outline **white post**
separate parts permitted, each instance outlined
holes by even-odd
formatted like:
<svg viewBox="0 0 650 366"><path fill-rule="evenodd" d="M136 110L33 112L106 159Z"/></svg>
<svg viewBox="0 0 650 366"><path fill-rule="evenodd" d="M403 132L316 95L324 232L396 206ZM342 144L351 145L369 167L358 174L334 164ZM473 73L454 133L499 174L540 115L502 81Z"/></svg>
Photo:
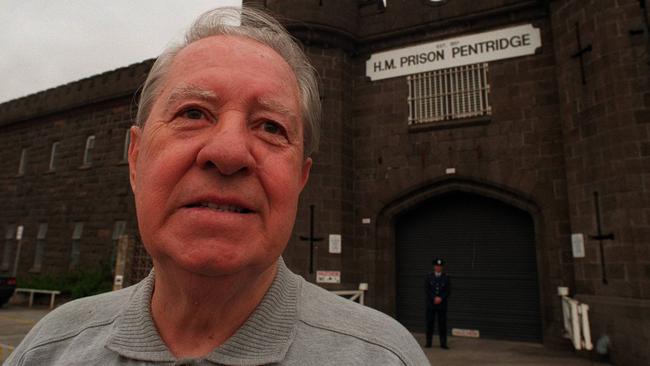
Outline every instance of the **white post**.
<svg viewBox="0 0 650 366"><path fill-rule="evenodd" d="M571 310L571 319L572 337L572 341L576 350L581 350L581 326L579 321L578 308L578 302L572 299L569 299Z"/></svg>
<svg viewBox="0 0 650 366"><path fill-rule="evenodd" d="M17 245L15 257L14 261L14 265L12 273L12 277L16 277L17 273L18 266L22 243L22 238L24 229L24 225L19 225L17 228L16 235Z"/></svg>
<svg viewBox="0 0 650 366"><path fill-rule="evenodd" d="M593 350L593 345L591 339L589 321L588 315L589 307L587 304L579 304L579 308L581 316L581 325L584 341L584 348L587 350Z"/></svg>
<svg viewBox="0 0 650 366"><path fill-rule="evenodd" d="M368 283L360 283L358 288L361 292L360 297L360 301L359 301L361 305L365 305L364 301L365 295L365 293L368 289Z"/></svg>

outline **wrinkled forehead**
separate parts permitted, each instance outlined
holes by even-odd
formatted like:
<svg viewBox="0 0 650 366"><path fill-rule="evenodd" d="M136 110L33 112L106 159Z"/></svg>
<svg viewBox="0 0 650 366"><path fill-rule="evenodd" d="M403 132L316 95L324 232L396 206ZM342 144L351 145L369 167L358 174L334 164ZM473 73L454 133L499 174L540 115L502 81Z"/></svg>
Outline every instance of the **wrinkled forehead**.
<svg viewBox="0 0 650 366"><path fill-rule="evenodd" d="M270 74L280 76L277 81L283 85L298 90L298 83L294 71L284 58L272 48L256 40L242 36L230 35L215 35L191 43L182 49L173 57L169 73L182 73L198 69L215 68L227 66L238 66L241 71L245 71L251 74L268 75Z"/></svg>
<svg viewBox="0 0 650 366"><path fill-rule="evenodd" d="M215 101L219 99L219 94L208 86L211 82L232 90L244 90L243 95L254 97L257 104L282 112L298 122L302 122L299 87L294 71L282 56L271 48L255 40L240 36L229 36L219 35L205 38L192 43L182 49L174 56L166 73L163 78L161 87L157 94L155 103L168 104L180 98L194 97L208 101ZM231 77L234 72L239 77Z"/></svg>

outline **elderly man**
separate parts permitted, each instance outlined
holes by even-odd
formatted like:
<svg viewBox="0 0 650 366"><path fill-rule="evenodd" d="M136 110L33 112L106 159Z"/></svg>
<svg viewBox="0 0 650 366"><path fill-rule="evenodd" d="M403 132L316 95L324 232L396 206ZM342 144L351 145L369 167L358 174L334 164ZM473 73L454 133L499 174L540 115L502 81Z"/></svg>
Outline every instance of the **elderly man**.
<svg viewBox="0 0 650 366"><path fill-rule="evenodd" d="M307 182L312 162L310 155L318 141L319 100L314 72L302 52L278 22L259 11L232 9L215 9L201 16L189 31L183 44L165 51L155 63L144 86L129 151L130 179L134 194L141 237L154 262L154 271L139 284L116 292L83 299L62 306L38 323L8 360L8 365L218 364L233 365L277 364L282 365L421 365L429 364L412 336L391 318L322 290L289 271L280 257L292 232L300 193Z"/></svg>

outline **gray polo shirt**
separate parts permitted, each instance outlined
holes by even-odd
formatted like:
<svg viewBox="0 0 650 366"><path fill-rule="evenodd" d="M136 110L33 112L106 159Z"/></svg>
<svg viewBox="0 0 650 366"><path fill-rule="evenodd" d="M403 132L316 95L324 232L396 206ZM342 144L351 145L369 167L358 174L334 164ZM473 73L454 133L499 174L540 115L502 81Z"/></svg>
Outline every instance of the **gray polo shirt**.
<svg viewBox="0 0 650 366"><path fill-rule="evenodd" d="M138 284L122 290L86 298L68 303L51 312L34 327L10 356L4 365L148 365L157 364L180 365L267 365L429 365L423 352L410 333L393 319L382 313L340 297L311 284L291 272L280 258L278 274L263 300L242 327L224 343L201 359L180 360L172 355L158 333L151 317L150 304L154 282L154 272Z"/></svg>

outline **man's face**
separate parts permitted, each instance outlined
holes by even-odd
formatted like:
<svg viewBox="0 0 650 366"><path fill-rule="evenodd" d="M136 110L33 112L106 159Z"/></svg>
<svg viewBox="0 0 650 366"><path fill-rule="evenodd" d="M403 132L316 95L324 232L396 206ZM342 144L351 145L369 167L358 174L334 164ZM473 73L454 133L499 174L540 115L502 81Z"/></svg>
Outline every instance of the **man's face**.
<svg viewBox="0 0 650 366"><path fill-rule="evenodd" d="M441 265L436 265L438 264L434 265L434 271L438 273L441 273L443 269L443 266Z"/></svg>
<svg viewBox="0 0 650 366"><path fill-rule="evenodd" d="M296 79L288 64L272 49L249 39L233 36L214 36L190 44L174 58L144 128L133 127L129 155L131 184L135 197L140 233L147 249L157 263L175 265L194 273L212 276L235 273L245 270L263 271L280 256L289 239L295 219L299 195L307 181L312 160L303 158L303 127Z"/></svg>

